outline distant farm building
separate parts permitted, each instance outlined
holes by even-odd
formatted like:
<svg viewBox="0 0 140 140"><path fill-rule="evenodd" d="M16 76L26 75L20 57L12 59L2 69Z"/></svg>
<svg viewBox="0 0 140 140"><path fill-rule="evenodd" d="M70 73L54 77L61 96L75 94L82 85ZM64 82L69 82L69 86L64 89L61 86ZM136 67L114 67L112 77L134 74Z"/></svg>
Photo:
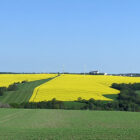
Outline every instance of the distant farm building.
<svg viewBox="0 0 140 140"><path fill-rule="evenodd" d="M92 71L88 73L91 75L107 75L107 73L101 73L98 71Z"/></svg>
<svg viewBox="0 0 140 140"><path fill-rule="evenodd" d="M100 74L99 73L99 71L92 71L90 72L89 73L89 74L94 75Z"/></svg>

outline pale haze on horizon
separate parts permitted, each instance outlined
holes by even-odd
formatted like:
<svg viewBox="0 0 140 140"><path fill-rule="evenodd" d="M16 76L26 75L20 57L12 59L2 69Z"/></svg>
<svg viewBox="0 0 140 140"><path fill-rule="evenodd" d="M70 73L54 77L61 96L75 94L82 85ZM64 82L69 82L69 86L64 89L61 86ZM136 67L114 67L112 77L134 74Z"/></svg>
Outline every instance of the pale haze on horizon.
<svg viewBox="0 0 140 140"><path fill-rule="evenodd" d="M0 72L62 72L62 68L63 64L65 72L83 72L86 65L86 72L93 70L98 70L102 72L113 73L126 73L130 72L135 73L140 73L140 67L139 63L140 57L140 15L139 17L140 9L140 1L136 0L116 0L118 1L110 0L70 0L65 1L63 0L15 0L1 0L0 5Z"/></svg>

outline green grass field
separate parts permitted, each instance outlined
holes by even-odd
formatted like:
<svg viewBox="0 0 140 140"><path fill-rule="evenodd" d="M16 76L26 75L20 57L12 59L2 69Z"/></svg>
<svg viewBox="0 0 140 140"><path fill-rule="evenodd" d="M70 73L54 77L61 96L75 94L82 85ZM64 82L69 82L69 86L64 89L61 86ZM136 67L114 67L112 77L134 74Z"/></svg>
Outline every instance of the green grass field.
<svg viewBox="0 0 140 140"><path fill-rule="evenodd" d="M17 103L28 102L30 98L32 95L34 89L38 86L52 79L53 78L49 78L49 79L38 80L36 81L28 82L23 84L19 84L18 86L18 90L14 91L10 91L6 92L3 96L0 96L0 102L5 103Z"/></svg>
<svg viewBox="0 0 140 140"><path fill-rule="evenodd" d="M99 140L140 140L140 113L124 112L119 112L111 111L113 112L101 111L86 111L56 110L26 109L0 109L0 140L28 140L32 139L33 140L94 140L92 139Z"/></svg>
<svg viewBox="0 0 140 140"><path fill-rule="evenodd" d="M111 99L116 100L117 100L118 94L108 94L106 95L102 95L104 96Z"/></svg>

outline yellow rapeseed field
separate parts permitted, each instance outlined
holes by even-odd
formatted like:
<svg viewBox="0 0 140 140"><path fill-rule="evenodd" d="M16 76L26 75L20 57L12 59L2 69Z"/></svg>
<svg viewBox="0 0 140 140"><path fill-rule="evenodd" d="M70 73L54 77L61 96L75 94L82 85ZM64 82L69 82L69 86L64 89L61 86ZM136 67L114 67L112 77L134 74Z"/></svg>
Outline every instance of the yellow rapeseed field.
<svg viewBox="0 0 140 140"><path fill-rule="evenodd" d="M105 94L118 94L119 92L120 91L110 88L110 87L112 83L131 83L140 82L140 78L135 77L131 77L111 76L103 76L83 75L72 75L66 74L58 77L35 88L34 92L31 98L30 97L30 102L36 102L43 101L47 101L52 99L55 98L58 100L67 101L71 101L76 100L80 97L83 99L88 99L93 98L96 100L112 100L102 96Z"/></svg>
<svg viewBox="0 0 140 140"><path fill-rule="evenodd" d="M44 79L50 78L56 76L56 74L0 74L0 87L8 87L9 85L14 83L15 82L21 82L25 80L28 81L32 81Z"/></svg>

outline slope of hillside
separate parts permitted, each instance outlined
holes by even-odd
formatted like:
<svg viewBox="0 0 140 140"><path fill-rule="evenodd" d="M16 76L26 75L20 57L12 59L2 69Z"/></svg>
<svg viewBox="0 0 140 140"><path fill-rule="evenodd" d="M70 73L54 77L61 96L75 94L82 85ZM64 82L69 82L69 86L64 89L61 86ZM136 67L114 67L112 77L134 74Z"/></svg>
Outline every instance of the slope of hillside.
<svg viewBox="0 0 140 140"><path fill-rule="evenodd" d="M140 123L139 119L140 117L140 113L122 112L117 112L111 111L113 112L97 111L82 111L54 110L26 109L0 109L0 139L5 140L12 140L10 139L18 140L35 139L35 140L39 139L46 140L74 140L72 139L81 140L85 140L85 139L89 140L91 139L100 140L104 139L105 140L140 140Z"/></svg>
<svg viewBox="0 0 140 140"><path fill-rule="evenodd" d="M130 77L110 76L103 76L83 75L78 75L64 74L66 75L62 75L49 82L45 83L41 85L35 89L33 94L30 100L30 102L36 102L48 100L55 98L58 100L65 101L72 101L76 100L80 97L87 100L91 98L93 98L96 100L105 100L109 101L112 100L102 95L111 94L117 94L121 91L111 88L110 87L112 83L131 83L140 82L140 78L136 77Z"/></svg>

